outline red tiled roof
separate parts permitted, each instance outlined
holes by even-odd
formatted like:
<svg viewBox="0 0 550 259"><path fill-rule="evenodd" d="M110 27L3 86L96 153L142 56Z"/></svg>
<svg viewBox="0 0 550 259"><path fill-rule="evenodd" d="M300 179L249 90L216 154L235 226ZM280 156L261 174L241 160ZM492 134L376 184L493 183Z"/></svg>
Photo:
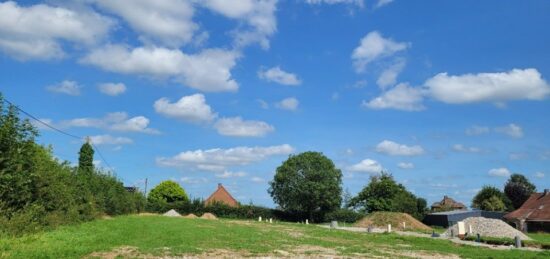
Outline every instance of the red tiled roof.
<svg viewBox="0 0 550 259"><path fill-rule="evenodd" d="M232 207L238 207L239 205L237 201L231 195L223 186L222 184L218 184L218 186L217 190L213 193L206 199L205 204L208 205L215 202L220 202Z"/></svg>
<svg viewBox="0 0 550 259"><path fill-rule="evenodd" d="M504 218L509 220L514 219L524 219L527 221L550 221L550 193L546 193L538 193L532 194L528 200L518 209L505 215Z"/></svg>

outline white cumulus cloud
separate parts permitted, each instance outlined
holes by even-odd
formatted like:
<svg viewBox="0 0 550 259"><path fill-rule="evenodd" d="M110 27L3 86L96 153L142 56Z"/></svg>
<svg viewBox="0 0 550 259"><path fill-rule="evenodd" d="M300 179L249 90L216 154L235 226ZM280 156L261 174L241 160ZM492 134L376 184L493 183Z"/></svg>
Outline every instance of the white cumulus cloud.
<svg viewBox="0 0 550 259"><path fill-rule="evenodd" d="M482 152L482 149L477 147L471 147L465 146L461 144L456 144L452 146L452 149L457 152L472 153L478 153Z"/></svg>
<svg viewBox="0 0 550 259"><path fill-rule="evenodd" d="M149 128L150 120L143 116L130 117L126 112L112 112L101 118L86 117L60 121L59 123L50 122L60 128L82 127L87 128L96 128L124 132L136 132L152 134L157 134L160 132L155 129Z"/></svg>
<svg viewBox="0 0 550 259"><path fill-rule="evenodd" d="M214 175L218 178L226 179L229 178L237 178L247 176L247 173L243 172L237 172L225 171L222 173L218 173Z"/></svg>
<svg viewBox="0 0 550 259"><path fill-rule="evenodd" d="M134 30L141 35L140 39L145 42L160 43L172 47L178 47L183 44L188 43L192 40L195 32L199 27L193 20L194 9L190 1L186 0L157 0L153 1L145 0L119 0L115 1L105 0L91 0L100 8L123 18L130 26Z"/></svg>
<svg viewBox="0 0 550 259"><path fill-rule="evenodd" d="M120 145L131 144L133 143L132 139L124 137L114 137L110 135L98 135L94 136L90 136L90 140L93 144L98 145Z"/></svg>
<svg viewBox="0 0 550 259"><path fill-rule="evenodd" d="M242 137L262 137L272 132L276 129L267 123L262 121L250 120L244 120L240 117L232 117L228 118L221 118L214 124L214 128L218 131L219 134L227 136Z"/></svg>
<svg viewBox="0 0 550 259"><path fill-rule="evenodd" d="M398 162L398 167L402 169L413 169L415 167L413 163L407 162L400 162L399 164Z"/></svg>
<svg viewBox="0 0 550 259"><path fill-rule="evenodd" d="M410 44L402 42L396 42L389 38L384 38L378 31L374 31L369 33L361 39L359 46L355 48L351 56L356 72L363 72L367 64L372 62L378 59L391 56L400 51L402 51L408 48Z"/></svg>
<svg viewBox="0 0 550 259"><path fill-rule="evenodd" d="M424 149L420 146L419 145L409 146L401 144L391 141L387 140L385 140L381 142L375 147L377 152L395 156L414 156L421 155L424 153Z"/></svg>
<svg viewBox="0 0 550 259"><path fill-rule="evenodd" d="M205 49L196 54L188 54L184 53L178 49L171 49L159 47L139 47L131 49L126 46L120 45L109 45L95 49L81 60L82 63L96 66L104 70L124 74L133 74L155 78L169 78L181 83L189 87L208 92L238 91L238 83L232 78L231 70L236 64L236 60L241 56L238 52L219 49Z"/></svg>
<svg viewBox="0 0 550 259"><path fill-rule="evenodd" d="M470 127L465 130L465 134L469 136L473 136L485 134L489 133L490 131L489 127L483 126L473 125L475 126Z"/></svg>
<svg viewBox="0 0 550 259"><path fill-rule="evenodd" d="M261 161L273 156L286 155L293 153L295 148L287 144L264 147L247 147L243 146L226 149L219 148L203 150L184 151L172 157L160 157L155 160L159 166L170 167L174 167L193 168L197 170L202 170L220 172L225 171L227 167L236 166L242 166Z"/></svg>
<svg viewBox="0 0 550 259"><path fill-rule="evenodd" d="M363 8L364 4L364 0L305 0L306 3L311 4L316 4L314 5L323 4L331 4L329 5L336 4L353 4Z"/></svg>
<svg viewBox="0 0 550 259"><path fill-rule="evenodd" d="M275 106L280 109L286 110L293 111L297 110L299 103L298 99L297 99L293 97L288 97L290 98L286 98L276 103Z"/></svg>
<svg viewBox="0 0 550 259"><path fill-rule="evenodd" d="M87 11L77 11L68 9L63 7L59 7L43 4L39 4L27 6L20 6L17 2L7 1L0 4L0 51L20 60L36 59L41 60L62 58L66 55L61 41L66 41L81 46L91 46L99 42L106 37L114 22L110 19L96 13Z"/></svg>
<svg viewBox="0 0 550 259"><path fill-rule="evenodd" d="M432 97L440 101L447 103L456 104L482 102L488 102L501 103L514 100L541 100L547 97L550 93L550 86L536 69L530 68L528 69L514 69L507 72L469 74L454 76L450 76L446 73L441 73L427 80L424 84Z"/></svg>
<svg viewBox="0 0 550 259"><path fill-rule="evenodd" d="M536 172L535 175L536 178L544 178L545 176L546 175L542 172Z"/></svg>
<svg viewBox="0 0 550 259"><path fill-rule="evenodd" d="M98 86L98 87L101 93L111 96L116 96L122 94L126 91L126 87L125 84L121 83L103 83Z"/></svg>
<svg viewBox="0 0 550 259"><path fill-rule="evenodd" d="M266 70L262 69L258 72L259 79L260 78L269 81L275 82L279 84L285 85L289 85L293 86L301 84L301 80L295 74L284 71L278 66Z"/></svg>
<svg viewBox="0 0 550 259"><path fill-rule="evenodd" d="M54 85L48 86L46 89L51 92L70 95L75 96L77 96L81 94L80 89L81 91L82 86L80 85L75 81L67 80L66 80Z"/></svg>
<svg viewBox="0 0 550 259"><path fill-rule="evenodd" d="M494 128L495 132L507 135L514 138L522 138L524 134L523 131L523 129L521 127L513 123L505 126L499 127Z"/></svg>
<svg viewBox="0 0 550 259"><path fill-rule="evenodd" d="M395 0L378 0L375 6L375 8L379 8L389 4L393 2Z"/></svg>
<svg viewBox="0 0 550 259"><path fill-rule="evenodd" d="M508 177L512 174L511 173L508 168L496 168L488 171L488 175L496 177Z"/></svg>
<svg viewBox="0 0 550 259"><path fill-rule="evenodd" d="M411 87L408 84L402 83L395 87L385 92L380 96L373 99L369 101L363 101L362 106L367 108L379 110L382 109L393 109L407 111L420 111L425 109L424 105L422 104L423 100L423 95L421 90L417 88Z"/></svg>
<svg viewBox="0 0 550 259"><path fill-rule="evenodd" d="M171 103L169 99L165 98L161 98L154 103L154 108L156 112L165 116L182 120L187 122L198 123L208 123L213 121L217 116L217 115L207 103L205 98L203 94L196 94L192 95L183 97L175 103Z"/></svg>
<svg viewBox="0 0 550 259"><path fill-rule="evenodd" d="M404 59L399 59L398 61L387 68L381 73L377 80L377 84L381 89L385 89L389 86L393 85L396 83L397 77L405 67L406 63Z"/></svg>
<svg viewBox="0 0 550 259"><path fill-rule="evenodd" d="M347 169L352 172L364 172L372 174L376 174L381 173L384 169L380 163L374 160L370 159L365 159L360 162L351 166L350 165Z"/></svg>

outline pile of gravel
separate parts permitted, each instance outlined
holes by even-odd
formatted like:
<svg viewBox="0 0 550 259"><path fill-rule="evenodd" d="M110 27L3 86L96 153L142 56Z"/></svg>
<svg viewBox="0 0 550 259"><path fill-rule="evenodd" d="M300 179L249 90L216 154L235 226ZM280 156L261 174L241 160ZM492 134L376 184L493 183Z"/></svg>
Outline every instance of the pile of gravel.
<svg viewBox="0 0 550 259"><path fill-rule="evenodd" d="M530 240L530 238L520 231L517 230L503 221L498 219L493 219L481 217L471 217L463 220L465 226L465 230L468 235L470 225L472 227L472 231L471 235L475 235L480 234L480 236L492 237L503 238L510 238L514 240L515 236L519 236L521 240ZM449 227L443 235L449 237L451 236L451 229L455 236L458 235L458 225L454 224L453 226Z"/></svg>
<svg viewBox="0 0 550 259"><path fill-rule="evenodd" d="M181 216L178 212L173 209L172 209L167 212L163 214L163 216L174 217L179 217Z"/></svg>

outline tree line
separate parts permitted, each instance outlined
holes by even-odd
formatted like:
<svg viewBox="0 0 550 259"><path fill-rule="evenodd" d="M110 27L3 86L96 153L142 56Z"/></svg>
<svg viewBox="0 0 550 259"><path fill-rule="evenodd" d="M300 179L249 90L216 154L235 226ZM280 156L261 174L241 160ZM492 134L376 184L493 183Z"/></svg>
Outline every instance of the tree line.
<svg viewBox="0 0 550 259"><path fill-rule="evenodd" d="M0 93L0 235L16 235L55 227L59 225L87 221L106 215L117 215L137 212L143 210L145 205L145 199L141 193L129 193L124 187L122 182L109 172L94 167L93 162L94 151L90 143L85 143L79 151L79 162L76 167L65 161L61 161L54 157L51 146L43 146L35 142L39 134L35 126L27 119L20 119L17 107L10 105L6 105Z"/></svg>

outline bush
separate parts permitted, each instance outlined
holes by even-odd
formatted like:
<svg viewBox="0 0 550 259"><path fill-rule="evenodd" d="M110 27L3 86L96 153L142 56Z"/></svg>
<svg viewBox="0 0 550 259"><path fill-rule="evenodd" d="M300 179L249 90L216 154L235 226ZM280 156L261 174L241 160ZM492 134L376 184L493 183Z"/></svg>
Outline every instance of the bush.
<svg viewBox="0 0 550 259"><path fill-rule="evenodd" d="M137 212L144 209L145 199L141 193L130 193L123 187L122 182L112 175L93 168L93 151L90 144L84 144L82 148L79 163L88 165L85 169L71 166L69 162L61 162L54 157L51 147L45 147L36 143L35 138L39 136L36 128L27 120L20 120L15 106L5 107L1 93L0 95L0 235L18 235L52 228L64 224L69 224L93 219L104 214L115 215Z"/></svg>
<svg viewBox="0 0 550 259"><path fill-rule="evenodd" d="M345 209L339 209L339 210L332 212L326 214L328 215L325 215L325 222L329 222L335 220L340 222L353 223L357 222L359 220L364 217L365 217L365 214L351 210Z"/></svg>

